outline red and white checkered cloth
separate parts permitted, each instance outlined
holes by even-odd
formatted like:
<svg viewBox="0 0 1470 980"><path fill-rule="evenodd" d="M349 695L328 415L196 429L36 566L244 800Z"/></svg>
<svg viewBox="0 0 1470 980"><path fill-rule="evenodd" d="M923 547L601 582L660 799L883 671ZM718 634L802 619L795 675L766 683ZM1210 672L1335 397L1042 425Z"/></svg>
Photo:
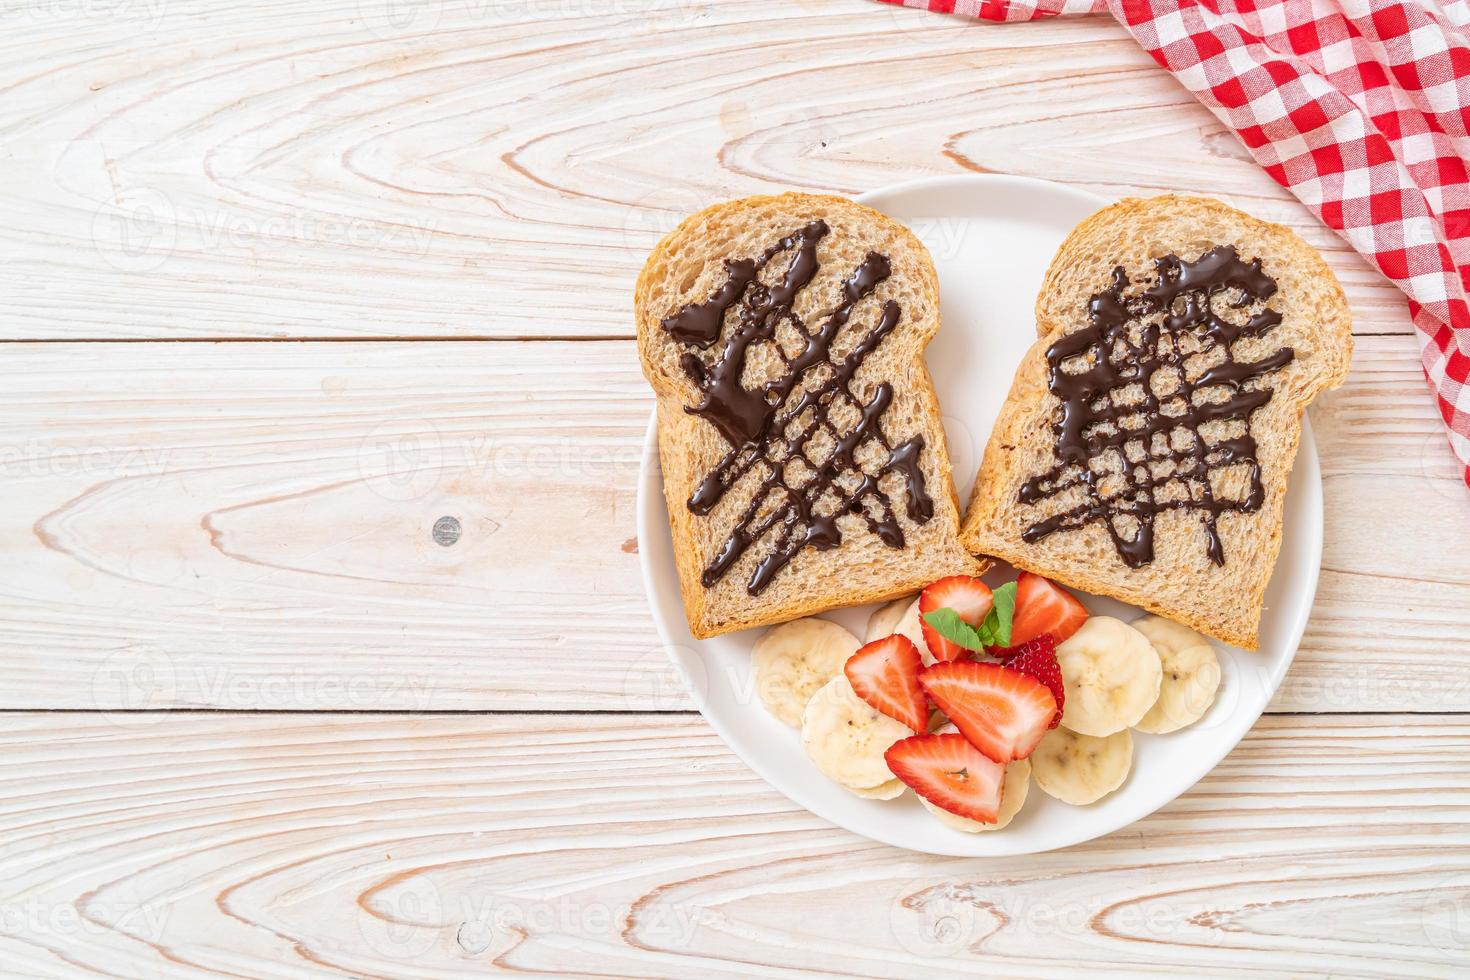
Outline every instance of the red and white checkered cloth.
<svg viewBox="0 0 1470 980"><path fill-rule="evenodd" d="M1421 346L1422 364L1468 486L1470 481L1470 164L1470 8L1464 0L1436 4L1433 0L946 0L884 0L903 5L997 21L1016 21L1071 14L1110 13L1166 69L1235 132L1260 165L1405 292Z"/></svg>

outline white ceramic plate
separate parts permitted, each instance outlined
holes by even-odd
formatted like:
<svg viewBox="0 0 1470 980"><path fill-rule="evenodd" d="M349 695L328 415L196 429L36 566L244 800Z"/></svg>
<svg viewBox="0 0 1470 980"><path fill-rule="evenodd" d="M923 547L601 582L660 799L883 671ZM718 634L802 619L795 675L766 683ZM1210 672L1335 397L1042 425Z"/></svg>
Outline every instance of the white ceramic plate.
<svg viewBox="0 0 1470 980"><path fill-rule="evenodd" d="M1258 653L1217 645L1223 674L1220 695L1207 715L1188 729L1166 735L1134 734L1135 762L1124 787L1090 807L1075 807L1055 801L1033 785L1022 812L1003 830L971 835L949 829L926 813L911 792L894 801L861 800L821 775L802 752L798 733L767 715L753 690L749 655L759 629L698 641L690 636L680 599L656 453L656 429L650 422L639 486L638 531L643 572L660 636L700 710L723 739L761 776L795 802L847 830L900 847L943 855L1017 855L1063 847L1105 835L1148 815L1188 789L1218 763L1254 724L1283 678L1304 630L1317 582L1322 542L1322 497L1317 457L1311 433L1305 430L1286 500L1284 545L1267 595ZM1033 303L1045 269L1071 227L1108 202L1063 185L1026 178L979 175L924 179L874 191L857 199L908 224L929 247L939 272L943 327L926 354L940 396L961 501L966 501L994 419L1005 397L1015 368L1034 337ZM1108 598L1080 595L1091 611L1133 620L1139 610ZM872 606L827 613L861 638ZM1004 565L986 577L994 585L1013 576Z"/></svg>

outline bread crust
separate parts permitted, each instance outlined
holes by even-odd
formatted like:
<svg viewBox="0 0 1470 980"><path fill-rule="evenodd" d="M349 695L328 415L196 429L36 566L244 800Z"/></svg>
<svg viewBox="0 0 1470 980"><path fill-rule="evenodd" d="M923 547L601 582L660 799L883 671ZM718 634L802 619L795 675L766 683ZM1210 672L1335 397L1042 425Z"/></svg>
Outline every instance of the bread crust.
<svg viewBox="0 0 1470 980"><path fill-rule="evenodd" d="M1147 199L1126 199L1094 214L1076 227L1060 247L1044 279L1036 304L1038 338L1023 358L989 440L966 515L961 537L967 547L1079 590L1120 599L1234 645L1256 650L1264 594L1281 546L1283 501L1290 469L1300 442L1303 412L1318 392L1339 386L1346 379L1351 359L1351 320L1345 296L1323 257L1288 228L1260 221L1208 198L1165 195ZM1060 532L1032 545L1021 541L1017 497L1021 483L1032 475L1023 447L1039 438L1052 441L1051 424L1060 402L1049 391L1045 352L1052 342L1085 322L1076 279L1078 265L1095 261L1098 243L1158 235L1172 241L1181 222L1193 227L1198 238L1217 244L1231 244L1220 232L1261 242L1261 248L1241 257L1261 256L1273 276L1289 268L1292 283L1310 283L1311 296L1291 299L1299 321L1291 325L1292 335L1304 335L1311 362L1299 365L1260 411L1271 413L1272 452L1262 452L1262 478L1265 494L1260 510L1221 523L1227 557L1224 569L1202 564L1183 573L1197 575L1192 600L1160 588L1155 568L1130 569L1109 546L1098 549L1099 527ZM1241 542L1249 536L1249 557L1242 555ZM1232 558L1246 574L1230 572ZM1073 539L1071 548L1054 543L1057 539ZM1106 280L1094 282L1094 290L1106 288Z"/></svg>
<svg viewBox="0 0 1470 980"><path fill-rule="evenodd" d="M955 492L938 399L922 355L938 328L938 276L924 246L906 227L881 213L835 195L791 194L755 196L716 204L685 219L656 245L641 272L633 293L639 355L644 374L655 391L660 464L682 598L692 635L701 638L789 620L837 608L879 602L912 593L947 573L981 574L990 564L971 555L959 544L959 500ZM683 255L694 252L711 231L738 227L770 213L835 217L870 229L921 259L911 270L919 281L912 284L934 309L934 316L916 323L907 313L885 345L901 342L911 352L902 381L923 419L921 429L934 464L924 472L935 513L923 527L932 545L919 551L910 526L904 526L910 543L902 549L884 548L862 566L863 577L844 580L853 535L845 535L841 547L819 554L822 574L816 586L771 600L767 593L737 601L726 591L722 597L700 582L707 555L698 546L698 522L714 519L691 514L686 503L709 461L695 458L714 432L712 424L683 410L698 397L698 389L685 377L667 370L667 341L659 322L676 308L656 294L660 285L668 286L671 268L684 270L678 278L694 282L709 263L690 264ZM696 286L680 289L678 303L704 298ZM790 227L764 227L766 238L790 232ZM810 559L810 548L791 563ZM927 534L932 524L940 534Z"/></svg>

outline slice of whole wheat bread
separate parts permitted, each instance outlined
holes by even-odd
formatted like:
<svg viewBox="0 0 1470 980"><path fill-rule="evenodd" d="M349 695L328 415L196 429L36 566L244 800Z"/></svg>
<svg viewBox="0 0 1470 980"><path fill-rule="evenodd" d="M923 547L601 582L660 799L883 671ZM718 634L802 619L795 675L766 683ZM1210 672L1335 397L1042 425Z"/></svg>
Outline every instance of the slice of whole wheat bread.
<svg viewBox="0 0 1470 980"><path fill-rule="evenodd" d="M656 392L660 459L682 594L692 635L703 637L910 593L945 575L984 571L958 541L959 514L938 404L922 353L939 326L939 284L927 250L908 229L880 213L839 197L783 193L714 205L688 218L657 244L635 286L635 312L642 369Z"/></svg>
<svg viewBox="0 0 1470 980"><path fill-rule="evenodd" d="M1342 384L1351 358L1350 315L1341 288L1320 255L1287 228L1262 222L1211 199L1168 195L1147 199L1126 199L1082 221L1060 247L1046 275L1036 305L1038 339L1022 361L988 444L962 529L965 546L1081 590L1118 598L1238 646L1255 650L1264 594L1281 545L1283 500L1307 404L1321 391ZM1189 289L1188 282L1212 280L1226 285ZM1113 294L1117 267L1128 277ZM1260 483L1252 480L1252 439ZM1053 380L1050 350L1063 377ZM1161 331L1151 348L1150 322ZM1216 544L1209 535L1214 513ZM1202 461L1191 447L1205 447Z"/></svg>

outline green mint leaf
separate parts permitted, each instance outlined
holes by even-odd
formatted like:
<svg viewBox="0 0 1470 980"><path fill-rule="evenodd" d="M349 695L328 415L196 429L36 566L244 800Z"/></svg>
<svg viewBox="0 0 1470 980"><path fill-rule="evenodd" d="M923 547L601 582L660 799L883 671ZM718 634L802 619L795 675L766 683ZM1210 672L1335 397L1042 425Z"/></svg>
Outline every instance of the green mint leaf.
<svg viewBox="0 0 1470 980"><path fill-rule="evenodd" d="M923 621L938 632L944 638L963 648L976 651L983 650L985 644L979 633L967 623L963 621L955 610L945 607L922 615Z"/></svg>
<svg viewBox="0 0 1470 980"><path fill-rule="evenodd" d="M999 587L993 593L993 606L985 621L985 626L991 626L995 640L992 645L1003 646L1011 646L1013 616L1017 591L1017 583L1013 581Z"/></svg>

